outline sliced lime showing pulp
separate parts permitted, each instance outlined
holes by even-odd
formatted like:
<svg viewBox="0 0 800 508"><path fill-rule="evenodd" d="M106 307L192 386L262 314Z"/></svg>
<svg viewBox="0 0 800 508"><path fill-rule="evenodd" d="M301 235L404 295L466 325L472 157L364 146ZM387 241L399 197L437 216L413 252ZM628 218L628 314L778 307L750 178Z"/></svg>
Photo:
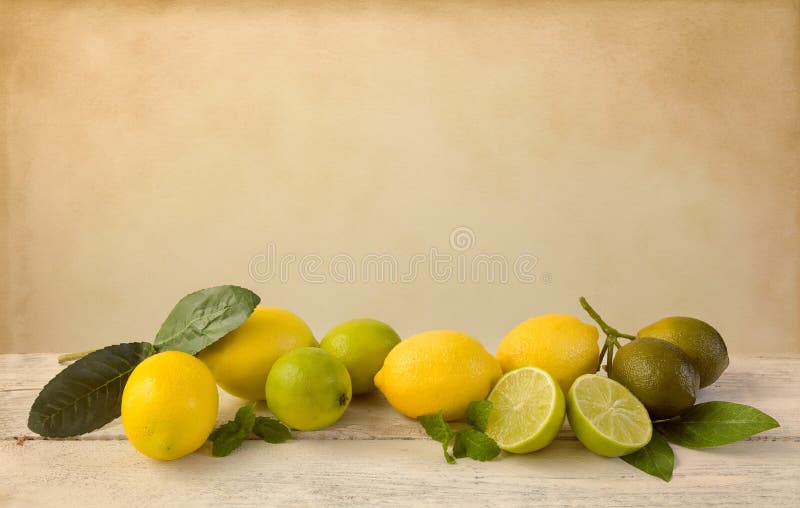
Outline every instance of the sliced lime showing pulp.
<svg viewBox="0 0 800 508"><path fill-rule="evenodd" d="M571 427L582 444L594 453L605 456L614 457L630 454L648 444L652 435L652 424L646 408L630 391L621 384L609 378L594 374L585 374L576 379L567 395L567 416Z"/></svg>

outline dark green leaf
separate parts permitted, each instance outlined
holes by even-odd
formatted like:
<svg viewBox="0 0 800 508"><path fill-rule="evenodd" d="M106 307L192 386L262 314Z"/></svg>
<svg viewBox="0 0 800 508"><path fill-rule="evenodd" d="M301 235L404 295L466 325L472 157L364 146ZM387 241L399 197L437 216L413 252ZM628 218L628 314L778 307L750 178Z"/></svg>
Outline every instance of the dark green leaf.
<svg viewBox="0 0 800 508"><path fill-rule="evenodd" d="M248 434L252 431L256 420L256 416L254 411L255 403L242 406L236 413L234 421L238 424L240 428Z"/></svg>
<svg viewBox="0 0 800 508"><path fill-rule="evenodd" d="M489 417L494 404L488 400L477 400L469 403L466 414L466 418L467 422L481 432L485 432Z"/></svg>
<svg viewBox="0 0 800 508"><path fill-rule="evenodd" d="M237 433L240 427L234 420L229 421L217 428L212 431L208 438L209 441L215 441L221 437L230 434Z"/></svg>
<svg viewBox="0 0 800 508"><path fill-rule="evenodd" d="M453 448L453 455L457 458L468 457L480 461L485 461L492 460L500 454L500 449L494 440L482 432L474 429L467 428L458 432L455 436Z"/></svg>
<svg viewBox="0 0 800 508"><path fill-rule="evenodd" d="M702 448L713 447L732 443L773 428L779 427L779 423L774 418L751 406L729 402L716 401L702 403L695 406L675 420L658 424L657 427L670 442L689 448Z"/></svg>
<svg viewBox="0 0 800 508"><path fill-rule="evenodd" d="M455 463L455 459L447 451L448 446L453 437L453 431L443 418L443 413L441 409L437 415L422 415L417 418L429 436L442 444L443 452L446 461L451 464Z"/></svg>
<svg viewBox="0 0 800 508"><path fill-rule="evenodd" d="M244 433L239 425L232 421L221 426L212 433L213 439L212 455L216 457L223 457L228 455L235 450L240 447L246 438L248 433Z"/></svg>
<svg viewBox="0 0 800 508"><path fill-rule="evenodd" d="M620 458L629 464L649 474L659 478L667 482L671 480L674 467L674 454L667 440L659 432L654 431L650 442L644 447L633 453Z"/></svg>
<svg viewBox="0 0 800 508"><path fill-rule="evenodd" d="M253 429L256 418L254 411L255 404L250 404L242 407L238 410L234 420L229 421L216 429L211 433L208 439L213 442L212 455L216 457L223 457L228 455L235 450L239 448Z"/></svg>
<svg viewBox="0 0 800 508"><path fill-rule="evenodd" d="M260 297L248 289L230 285L225 285L202 290L189 294L179 301L162 325L156 336L155 346L158 351L175 350L195 354L238 327L249 317L260 302Z"/></svg>
<svg viewBox="0 0 800 508"><path fill-rule="evenodd" d="M275 444L285 442L291 438L291 432L287 427L276 419L265 417L257 417L253 429L253 433L260 437L266 442Z"/></svg>
<svg viewBox="0 0 800 508"><path fill-rule="evenodd" d="M28 422L29 429L45 437L69 437L89 432L98 428L120 416L122 393L126 382L132 371L140 362L154 353L153 345L145 342L136 342L109 346L91 353L79 359L60 372L44 387L31 407Z"/></svg>

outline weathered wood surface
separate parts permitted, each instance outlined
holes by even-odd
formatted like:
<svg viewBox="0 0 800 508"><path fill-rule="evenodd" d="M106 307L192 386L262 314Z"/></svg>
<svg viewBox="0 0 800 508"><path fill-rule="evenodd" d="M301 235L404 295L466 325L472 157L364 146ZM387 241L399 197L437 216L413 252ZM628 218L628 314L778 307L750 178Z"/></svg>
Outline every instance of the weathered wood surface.
<svg viewBox="0 0 800 508"><path fill-rule="evenodd" d="M417 423L394 412L380 395L354 400L342 420L328 429L314 432L294 432L294 440L278 446L252 442L225 459L211 458L207 447L178 461L161 463L139 455L127 442L118 421L90 434L69 440L47 440L36 437L26 427L27 413L40 388L61 368L51 354L0 355L0 505L74 505L89 506L128 505L292 504L301 505L465 505L509 504L514 505L739 505L800 506L800 354L735 357L729 369L715 385L703 390L701 400L727 400L754 405L776 417L783 426L739 443L701 452L675 447L677 464L673 480L668 484L639 472L617 459L604 459L584 450L566 425L550 448L525 456L505 455L487 464L464 459L452 466L443 462L440 447L429 441ZM242 402L221 392L220 420L230 419ZM16 441L21 436L28 438L21 446Z"/></svg>

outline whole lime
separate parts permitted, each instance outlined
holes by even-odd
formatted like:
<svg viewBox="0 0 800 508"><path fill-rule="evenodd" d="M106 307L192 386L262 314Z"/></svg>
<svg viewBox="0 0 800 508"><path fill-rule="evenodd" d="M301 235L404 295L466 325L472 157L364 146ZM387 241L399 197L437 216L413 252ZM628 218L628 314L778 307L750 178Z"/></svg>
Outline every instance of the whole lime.
<svg viewBox="0 0 800 508"><path fill-rule="evenodd" d="M671 418L684 412L693 406L699 389L699 374L687 355L678 347L667 341L651 338L643 338L633 340L619 349L613 359L610 378L620 383L633 393L644 405L653 419Z"/></svg>
<svg viewBox="0 0 800 508"><path fill-rule="evenodd" d="M637 338L650 337L664 340L674 344L684 351L700 373L700 388L705 387L715 382L729 365L729 359L726 345L719 332L706 322L690 317L667 317L641 329L637 334Z"/></svg>
<svg viewBox="0 0 800 508"><path fill-rule="evenodd" d="M266 381L265 392L268 407L276 417L291 427L300 430L317 430L328 426L338 421L348 406L352 396L352 387L350 377L344 364L323 349L312 347L306 347L293 350L285 354L273 364Z"/></svg>
<svg viewBox="0 0 800 508"><path fill-rule="evenodd" d="M263 400L265 383L270 369L275 361L286 352L296 348L317 345L316 341L310 328L300 317L288 310L282 308L259 306L242 325L200 352L198 356L209 368L220 387L234 396L249 400Z"/></svg>
<svg viewBox="0 0 800 508"><path fill-rule="evenodd" d="M320 347L330 353L345 365L350 375L354 394L360 394L367 393L375 389L374 376L381 368L387 355L400 341L398 334L388 325L380 321L372 319L354 319L342 323L331 329L321 341Z"/></svg>
<svg viewBox="0 0 800 508"><path fill-rule="evenodd" d="M218 409L218 390L212 374L203 362L186 353L177 351L166 351L147 358L134 368L123 390L121 406L122 424L128 439L139 452L150 457L162 460L173 460L193 452L203 445L214 427Z"/></svg>

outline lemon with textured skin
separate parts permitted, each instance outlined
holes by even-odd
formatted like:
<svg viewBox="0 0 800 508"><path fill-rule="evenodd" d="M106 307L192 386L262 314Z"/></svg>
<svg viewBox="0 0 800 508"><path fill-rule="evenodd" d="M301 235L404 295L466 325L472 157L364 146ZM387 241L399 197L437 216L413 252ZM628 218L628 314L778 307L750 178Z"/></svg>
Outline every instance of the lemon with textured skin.
<svg viewBox="0 0 800 508"><path fill-rule="evenodd" d="M345 364L350 375L354 394L363 394L375 390L374 376L380 370L387 355L400 341L398 334L387 324L373 319L353 319L340 324L330 330L320 342L320 347L330 353Z"/></svg>
<svg viewBox="0 0 800 508"><path fill-rule="evenodd" d="M200 352L197 356L208 366L221 388L233 395L248 400L264 400L264 388L268 374L274 362L288 351L298 348L318 345L310 328L300 317L288 310L275 307L259 306L242 325Z"/></svg>
<svg viewBox="0 0 800 508"><path fill-rule="evenodd" d="M152 458L163 460L173 460L194 452L206 441L214 426L218 410L218 392L214 378L204 363L187 353L176 351L167 351L149 357L136 366L129 378L123 391L121 407L122 424L128 439L138 451Z"/></svg>
<svg viewBox="0 0 800 508"><path fill-rule="evenodd" d="M454 420L464 418L469 401L484 399L501 375L501 369L495 358L489 354L480 342L467 334L448 330L427 331L406 339L393 348L386 358L383 366L374 379L375 384L395 409L412 419L425 414L434 414L442 410L445 420Z"/></svg>
<svg viewBox="0 0 800 508"><path fill-rule="evenodd" d="M565 416L565 398L558 384L552 376L542 369L535 367L522 367L505 374L494 387L488 398L493 404L487 423L486 433L495 440L501 449L514 453L529 453L544 448L554 440L562 426Z"/></svg>
<svg viewBox="0 0 800 508"><path fill-rule="evenodd" d="M587 324L572 316L563 314L546 314L526 320L514 328L502 339L497 352L497 359L505 373L524 366L535 366L543 369L552 375L558 382L563 392L567 393L571 385L579 375L597 372L599 351L597 327Z"/></svg>
<svg viewBox="0 0 800 508"><path fill-rule="evenodd" d="M664 340L674 344L684 351L697 369L700 376L700 388L706 387L716 381L729 365L729 359L726 344L717 330L707 323L698 319L689 317L667 317L641 329L637 334L637 338L649 337Z"/></svg>
<svg viewBox="0 0 800 508"><path fill-rule="evenodd" d="M300 430L317 430L328 426L338 421L347 408L352 397L352 387L348 371L342 363L325 350L314 347L294 349L275 362L266 381L265 391L267 403L270 410L276 417L291 427Z"/></svg>

